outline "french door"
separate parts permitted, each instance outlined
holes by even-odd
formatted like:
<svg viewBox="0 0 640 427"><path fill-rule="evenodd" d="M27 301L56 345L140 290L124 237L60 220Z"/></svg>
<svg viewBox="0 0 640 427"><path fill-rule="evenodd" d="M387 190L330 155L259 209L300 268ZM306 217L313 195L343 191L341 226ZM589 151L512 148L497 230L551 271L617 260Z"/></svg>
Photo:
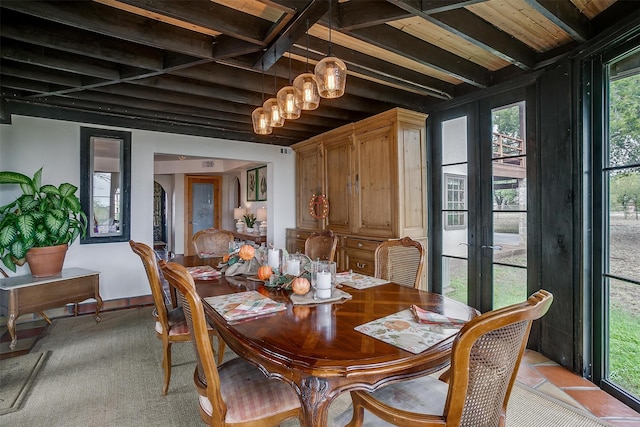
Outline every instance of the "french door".
<svg viewBox="0 0 640 427"><path fill-rule="evenodd" d="M593 192L593 237L594 365L594 379L602 388L637 410L640 406L640 266L640 124L639 116L640 106L640 46L636 41L612 51L595 61L594 75L600 89L594 97Z"/></svg>
<svg viewBox="0 0 640 427"><path fill-rule="evenodd" d="M527 92L524 88L513 92L438 113L430 117L432 134L431 155L432 200L430 263L433 267L430 277L430 289L485 311L525 300L528 296L527 251L530 231L528 210L530 195L528 183L528 142L532 137L531 105L526 99Z"/></svg>

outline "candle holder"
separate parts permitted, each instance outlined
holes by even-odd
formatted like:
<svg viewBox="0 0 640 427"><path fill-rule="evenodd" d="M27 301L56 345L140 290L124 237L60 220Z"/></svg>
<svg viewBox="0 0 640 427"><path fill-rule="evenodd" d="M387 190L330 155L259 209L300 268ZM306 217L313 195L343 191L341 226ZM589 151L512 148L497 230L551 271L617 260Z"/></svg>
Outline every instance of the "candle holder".
<svg viewBox="0 0 640 427"><path fill-rule="evenodd" d="M326 299L331 297L333 288L336 282L336 263L332 261L331 262L325 261L316 261L312 263L312 273L311 271L312 285L315 290L317 299Z"/></svg>

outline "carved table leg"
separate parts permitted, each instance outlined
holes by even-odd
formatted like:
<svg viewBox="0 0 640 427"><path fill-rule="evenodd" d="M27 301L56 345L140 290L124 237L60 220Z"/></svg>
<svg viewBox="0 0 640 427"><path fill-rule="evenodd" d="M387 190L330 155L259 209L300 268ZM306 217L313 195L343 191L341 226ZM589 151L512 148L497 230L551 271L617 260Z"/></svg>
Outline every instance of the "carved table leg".
<svg viewBox="0 0 640 427"><path fill-rule="evenodd" d="M11 311L7 322L7 328L9 332L11 338L11 342L9 346L10 350L14 350L16 346L17 340L17 338L15 328L15 322L18 316L18 313L16 312Z"/></svg>
<svg viewBox="0 0 640 427"><path fill-rule="evenodd" d="M99 313L103 305L103 302L101 297L97 291L95 296L96 302L96 322L99 323L101 319L99 315Z"/></svg>
<svg viewBox="0 0 640 427"><path fill-rule="evenodd" d="M322 427L327 426L328 410L333 398L329 392L329 384L325 379L311 376L303 379L301 386L301 394L303 410L304 426L313 427Z"/></svg>

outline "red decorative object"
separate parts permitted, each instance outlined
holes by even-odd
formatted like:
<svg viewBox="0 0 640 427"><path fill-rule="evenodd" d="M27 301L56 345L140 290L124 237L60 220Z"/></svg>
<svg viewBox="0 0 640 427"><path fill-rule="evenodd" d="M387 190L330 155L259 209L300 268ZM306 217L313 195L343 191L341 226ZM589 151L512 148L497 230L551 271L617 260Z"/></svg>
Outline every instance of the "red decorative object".
<svg viewBox="0 0 640 427"><path fill-rule="evenodd" d="M315 195L310 198L309 205L309 212L311 216L317 219L322 219L328 217L329 207L329 203L324 195Z"/></svg>

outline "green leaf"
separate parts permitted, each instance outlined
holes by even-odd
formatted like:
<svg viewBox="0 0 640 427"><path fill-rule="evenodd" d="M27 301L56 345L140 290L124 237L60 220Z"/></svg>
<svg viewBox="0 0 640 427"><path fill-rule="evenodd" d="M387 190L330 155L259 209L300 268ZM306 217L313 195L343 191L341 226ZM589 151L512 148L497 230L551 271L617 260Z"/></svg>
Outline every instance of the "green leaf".
<svg viewBox="0 0 640 427"><path fill-rule="evenodd" d="M53 211L46 214L45 220L45 224L50 233L55 234L53 235L58 235L58 231L62 224L63 220L59 218L59 214L54 214L60 211Z"/></svg>
<svg viewBox="0 0 640 427"><path fill-rule="evenodd" d="M59 193L65 198L69 196L74 194L77 190L77 187L69 183L64 183L60 185L59 189Z"/></svg>
<svg viewBox="0 0 640 427"><path fill-rule="evenodd" d="M0 247L7 247L17 239L18 233L17 229L11 224L10 224L0 229Z"/></svg>
<svg viewBox="0 0 640 427"><path fill-rule="evenodd" d="M20 173L7 171L2 171L4 172L0 172L0 184L24 184L31 185L32 181L29 177Z"/></svg>
<svg viewBox="0 0 640 427"><path fill-rule="evenodd" d="M33 180L33 184L32 184L34 188L33 188L36 192L40 189L41 185L42 173L43 168L40 168L34 175Z"/></svg>
<svg viewBox="0 0 640 427"><path fill-rule="evenodd" d="M40 192L43 193L48 194L61 195L61 193L58 189L58 188L52 185L45 185L40 188Z"/></svg>
<svg viewBox="0 0 640 427"><path fill-rule="evenodd" d="M15 225L22 237L22 240L32 239L35 231L35 221L33 217L29 214L25 214L17 218ZM21 258L19 255L17 258Z"/></svg>
<svg viewBox="0 0 640 427"><path fill-rule="evenodd" d="M4 265L10 270L15 273L16 271L16 266L13 261L10 253L7 253L2 259Z"/></svg>
<svg viewBox="0 0 640 427"><path fill-rule="evenodd" d="M16 240L10 247L10 251L13 256L18 259L23 258L27 255L26 254L27 250L32 246L28 247L26 247L26 245L20 240Z"/></svg>
<svg viewBox="0 0 640 427"><path fill-rule="evenodd" d="M34 235L34 239L36 243L37 247L45 244L47 240L48 234L49 233L45 230L36 230L35 234Z"/></svg>

